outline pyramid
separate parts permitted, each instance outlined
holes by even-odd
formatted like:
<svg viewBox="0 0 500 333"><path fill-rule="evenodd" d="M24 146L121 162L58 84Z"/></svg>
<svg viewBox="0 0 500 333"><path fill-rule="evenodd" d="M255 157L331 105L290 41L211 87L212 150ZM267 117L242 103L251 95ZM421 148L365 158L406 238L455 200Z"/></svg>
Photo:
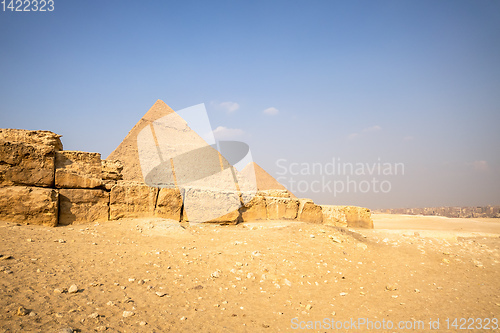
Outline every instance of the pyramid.
<svg viewBox="0 0 500 333"><path fill-rule="evenodd" d="M139 161L137 142L137 135L146 127L153 123L155 120L174 112L168 105L161 100L157 100L155 104L146 113L129 132L125 138L120 144L106 159L109 160L119 160L123 165L123 172L122 170L123 180L144 182L144 181Z"/></svg>
<svg viewBox="0 0 500 333"><path fill-rule="evenodd" d="M241 172L241 174L246 177L251 177L252 173L254 173L258 192L259 191L274 190L281 190L288 191L291 197L295 199L295 196L273 177L262 168L255 162L250 162Z"/></svg>

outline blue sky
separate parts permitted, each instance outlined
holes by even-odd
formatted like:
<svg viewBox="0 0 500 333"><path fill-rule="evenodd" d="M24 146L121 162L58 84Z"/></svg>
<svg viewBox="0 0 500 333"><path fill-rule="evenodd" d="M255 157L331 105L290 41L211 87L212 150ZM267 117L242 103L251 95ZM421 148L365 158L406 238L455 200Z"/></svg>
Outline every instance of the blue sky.
<svg viewBox="0 0 500 333"><path fill-rule="evenodd" d="M0 127L50 130L63 135L64 149L100 152L105 157L118 145L132 127L158 98L177 110L201 103L206 105L212 126L219 138L240 140L249 143L255 161L290 187L291 182L302 182L302 190L294 189L299 197L309 197L322 204L352 204L376 208L500 204L500 130L500 1L236 1L56 1L54 12L0 12ZM363 180L372 181L374 175L321 175L315 174L285 175L277 161L285 159L281 165L325 164L335 159L348 163L405 163L405 175L376 175L379 181L389 182L392 186L387 193L375 193L373 186L365 193L358 187ZM327 182L346 183L356 181L356 190L333 193ZM309 188L313 182L320 182L324 188L319 191Z"/></svg>

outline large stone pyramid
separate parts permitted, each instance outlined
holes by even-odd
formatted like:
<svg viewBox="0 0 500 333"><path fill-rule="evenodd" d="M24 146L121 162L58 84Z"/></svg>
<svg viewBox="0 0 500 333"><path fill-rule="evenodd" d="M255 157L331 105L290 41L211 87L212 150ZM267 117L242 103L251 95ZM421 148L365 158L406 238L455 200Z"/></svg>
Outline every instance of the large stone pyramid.
<svg viewBox="0 0 500 333"><path fill-rule="evenodd" d="M148 186L174 188L181 190L184 204L184 218L190 221L201 222L210 221L226 215L231 212L235 220L238 215L238 209L241 204L239 192L250 188L233 167L219 152L192 129L185 120L159 99L132 129L123 141L110 155L108 159L121 161L123 165L123 176L125 181L145 182Z"/></svg>
<svg viewBox="0 0 500 333"><path fill-rule="evenodd" d="M124 180L142 182L144 181L139 160L137 141L138 134L146 127L151 125L156 120L174 112L168 105L161 100L157 100L156 102L136 124L129 132L125 138L121 143L107 158L107 160L119 160L123 165L123 170L122 172Z"/></svg>
<svg viewBox="0 0 500 333"><path fill-rule="evenodd" d="M285 191L289 192L291 197L295 198L295 196L289 191L280 183L255 162L250 162L241 172L242 176L248 178L254 178L256 182L257 190L262 191L276 190Z"/></svg>

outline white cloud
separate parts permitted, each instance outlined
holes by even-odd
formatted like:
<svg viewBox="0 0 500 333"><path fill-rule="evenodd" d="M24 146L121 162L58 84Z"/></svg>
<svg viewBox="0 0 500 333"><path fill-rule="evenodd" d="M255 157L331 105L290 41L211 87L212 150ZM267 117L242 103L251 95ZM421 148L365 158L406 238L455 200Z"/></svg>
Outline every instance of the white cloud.
<svg viewBox="0 0 500 333"><path fill-rule="evenodd" d="M225 140L234 139L240 137L245 133L242 129L235 129L229 128L222 126L218 126L213 132L214 136L218 139L221 140Z"/></svg>
<svg viewBox="0 0 500 333"><path fill-rule="evenodd" d="M224 111L229 114L234 112L240 108L240 106L238 103L230 101L225 101L227 102L215 103L217 102L212 102L212 105L216 107L218 109Z"/></svg>
<svg viewBox="0 0 500 333"><path fill-rule="evenodd" d="M367 128L364 129L363 132L374 132L382 130L382 128L380 126L377 125Z"/></svg>
<svg viewBox="0 0 500 333"><path fill-rule="evenodd" d="M263 111L264 114L269 115L275 115L279 113L279 110L274 107L270 107L264 110Z"/></svg>
<svg viewBox="0 0 500 333"><path fill-rule="evenodd" d="M487 171L489 170L489 166L487 162L483 160L478 160L480 161L475 161L473 162L473 166L476 171L480 171L482 172Z"/></svg>
<svg viewBox="0 0 500 333"><path fill-rule="evenodd" d="M348 137L349 140L352 140L358 137L360 135L357 133L351 133Z"/></svg>

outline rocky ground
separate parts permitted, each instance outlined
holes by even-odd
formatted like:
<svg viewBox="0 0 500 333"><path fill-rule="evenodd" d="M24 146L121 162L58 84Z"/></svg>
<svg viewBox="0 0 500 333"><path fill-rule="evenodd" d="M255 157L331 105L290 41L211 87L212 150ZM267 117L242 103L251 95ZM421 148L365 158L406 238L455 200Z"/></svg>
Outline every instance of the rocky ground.
<svg viewBox="0 0 500 333"><path fill-rule="evenodd" d="M170 332L269 332L292 331L317 321L328 323L365 318L375 324L393 322L394 328L372 330L381 332L410 331L417 332L430 331L429 320L439 320L439 328L431 331L466 331L446 324L446 318L452 325L454 318L481 318L482 325L486 324L485 318L500 318L500 237L494 230L453 230L448 227L441 230L419 230L417 219L398 227L398 217L374 215L375 230L345 229L320 225L281 221L267 221L229 226L181 224L167 220L155 219L128 220L53 228L0 222L0 332ZM396 326L402 320L407 327L421 320L425 326L418 329L399 330ZM317 324L314 332L334 331ZM370 331L370 327L356 326L352 331ZM497 220L484 222L486 226L500 224Z"/></svg>

